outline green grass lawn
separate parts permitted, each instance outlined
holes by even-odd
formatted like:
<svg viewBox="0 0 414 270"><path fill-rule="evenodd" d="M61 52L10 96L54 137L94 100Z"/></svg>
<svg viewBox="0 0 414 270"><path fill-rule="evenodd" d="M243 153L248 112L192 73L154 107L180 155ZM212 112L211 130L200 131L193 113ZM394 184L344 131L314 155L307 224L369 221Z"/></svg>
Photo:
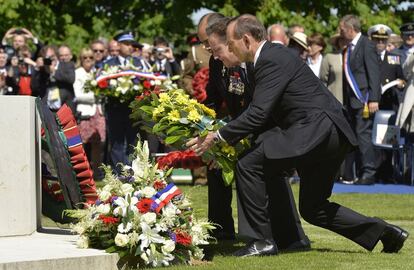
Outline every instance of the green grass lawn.
<svg viewBox="0 0 414 270"><path fill-rule="evenodd" d="M277 256L265 257L240 258L232 257L231 253L243 245L242 241L220 243L210 247L215 253L213 260L204 264L190 268L203 270L212 269L235 269L239 270L244 269L344 269L382 269L414 269L414 235L410 236L399 254L387 254L381 253L382 245L378 244L373 252L369 252L350 241L334 233L311 225L303 221L303 226L305 231L312 243L312 251L291 253L282 253ZM332 200L342 204L366 215L379 217L402 227L414 234L414 195L359 194L338 194L332 196ZM191 198L198 217L207 217L207 186L179 186ZM57 226L45 217L43 221L44 226ZM168 269L189 269L189 266L176 266ZM298 194L298 185L292 186L296 199ZM233 200L233 209L236 209L234 198ZM237 214L234 210L235 221Z"/></svg>

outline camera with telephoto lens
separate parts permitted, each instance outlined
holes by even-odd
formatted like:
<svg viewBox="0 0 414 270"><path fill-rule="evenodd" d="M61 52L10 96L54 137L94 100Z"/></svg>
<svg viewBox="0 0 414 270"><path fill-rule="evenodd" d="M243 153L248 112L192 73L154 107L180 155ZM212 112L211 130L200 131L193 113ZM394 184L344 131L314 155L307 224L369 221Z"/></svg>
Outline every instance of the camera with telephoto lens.
<svg viewBox="0 0 414 270"><path fill-rule="evenodd" d="M52 64L52 59L49 57L45 57L44 60L44 65L49 66Z"/></svg>

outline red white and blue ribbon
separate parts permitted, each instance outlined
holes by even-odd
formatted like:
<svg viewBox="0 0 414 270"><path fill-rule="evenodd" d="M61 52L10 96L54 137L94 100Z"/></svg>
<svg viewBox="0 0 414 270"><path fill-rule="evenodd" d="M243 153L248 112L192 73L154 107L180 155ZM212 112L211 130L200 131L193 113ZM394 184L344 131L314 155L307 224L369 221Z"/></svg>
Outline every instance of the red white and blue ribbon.
<svg viewBox="0 0 414 270"><path fill-rule="evenodd" d="M176 196L181 194L182 193L180 189L172 183L170 183L162 190L156 193L152 198L153 202L152 205L152 209L157 213Z"/></svg>
<svg viewBox="0 0 414 270"><path fill-rule="evenodd" d="M351 47L353 46L349 45L346 50L344 60L344 67L345 75L350 86L358 100L363 104L367 104L369 96L369 92L367 92L367 94L365 98L363 96L355 79L352 73L350 65Z"/></svg>
<svg viewBox="0 0 414 270"><path fill-rule="evenodd" d="M167 79L167 76L163 75L155 75L154 73L150 72L140 72L132 70L125 70L127 71L123 71L116 73L112 74L100 75L96 78L97 83L107 80L114 79L121 77L128 76L134 76L138 78L143 78L153 80L158 80L162 81Z"/></svg>

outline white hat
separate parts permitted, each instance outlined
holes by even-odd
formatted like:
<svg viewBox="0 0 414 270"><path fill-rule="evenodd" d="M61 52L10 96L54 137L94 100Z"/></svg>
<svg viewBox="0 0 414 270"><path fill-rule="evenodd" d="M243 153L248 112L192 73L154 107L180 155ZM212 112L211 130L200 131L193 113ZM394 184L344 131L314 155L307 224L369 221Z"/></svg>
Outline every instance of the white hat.
<svg viewBox="0 0 414 270"><path fill-rule="evenodd" d="M307 50L308 48L307 39L307 35L301 32L296 32L291 36L291 40L292 39Z"/></svg>
<svg viewBox="0 0 414 270"><path fill-rule="evenodd" d="M391 28L386 25L382 24L376 24L368 29L367 34L372 38L388 39L392 32Z"/></svg>

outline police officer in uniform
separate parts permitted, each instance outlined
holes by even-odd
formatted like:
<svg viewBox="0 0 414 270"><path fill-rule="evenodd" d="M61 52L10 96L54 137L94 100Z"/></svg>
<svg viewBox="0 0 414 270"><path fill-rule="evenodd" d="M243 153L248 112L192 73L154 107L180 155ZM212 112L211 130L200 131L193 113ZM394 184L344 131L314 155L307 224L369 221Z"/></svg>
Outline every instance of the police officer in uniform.
<svg viewBox="0 0 414 270"><path fill-rule="evenodd" d="M400 56L400 61L402 66L408 57L408 56L414 53L414 22L404 23L400 28L401 36L403 40L404 43L399 48L394 50L393 53L394 53Z"/></svg>
<svg viewBox="0 0 414 270"><path fill-rule="evenodd" d="M137 138L138 128L132 125L132 121L129 117L131 110L128 102L121 103L117 98L108 98L105 108L106 114L106 123L108 131L108 140L110 148L109 155L111 164L117 173L121 172L120 168L116 166L120 163L128 165L131 164L128 157L133 151L133 147L136 143ZM141 67L141 63L140 58L132 57L133 45L135 41L133 33L128 31L124 31L113 38L120 44L120 53L118 56L111 58L103 64L105 65L127 67L132 64L136 67Z"/></svg>

